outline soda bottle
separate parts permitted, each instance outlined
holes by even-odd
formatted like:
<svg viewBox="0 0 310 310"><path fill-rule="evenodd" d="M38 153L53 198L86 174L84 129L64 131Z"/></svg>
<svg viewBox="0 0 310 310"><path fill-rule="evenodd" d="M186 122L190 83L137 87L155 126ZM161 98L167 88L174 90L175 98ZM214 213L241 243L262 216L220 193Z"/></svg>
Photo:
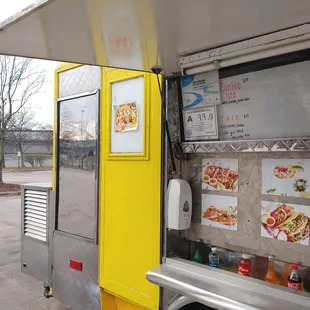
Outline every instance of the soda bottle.
<svg viewBox="0 0 310 310"><path fill-rule="evenodd" d="M216 268L219 268L220 264L219 262L220 260L218 252L217 254L217 249L214 247L211 248L211 253L209 255L209 266Z"/></svg>
<svg viewBox="0 0 310 310"><path fill-rule="evenodd" d="M272 255L268 256L268 268L264 278L264 281L271 283L277 284L277 279L275 270L274 265L274 260Z"/></svg>
<svg viewBox="0 0 310 310"><path fill-rule="evenodd" d="M193 261L197 262L198 263L202 263L202 257L200 249L200 240L196 240L197 244L196 250L193 257Z"/></svg>
<svg viewBox="0 0 310 310"><path fill-rule="evenodd" d="M291 272L291 266L293 266L289 263L285 263L282 271L281 276L280 285L287 287L287 282Z"/></svg>
<svg viewBox="0 0 310 310"><path fill-rule="evenodd" d="M235 266L236 268L235 259L236 261L235 253L231 251L226 251L226 258L225 269L232 272L235 272Z"/></svg>
<svg viewBox="0 0 310 310"><path fill-rule="evenodd" d="M238 274L243 275L249 277L251 276L252 267L251 264L250 256L248 254L244 253L243 252L241 259L239 260L238 269Z"/></svg>
<svg viewBox="0 0 310 310"><path fill-rule="evenodd" d="M287 286L292 289L301 291L302 289L302 280L299 275L298 272L298 267L297 265L292 265L291 272L291 273L288 279Z"/></svg>

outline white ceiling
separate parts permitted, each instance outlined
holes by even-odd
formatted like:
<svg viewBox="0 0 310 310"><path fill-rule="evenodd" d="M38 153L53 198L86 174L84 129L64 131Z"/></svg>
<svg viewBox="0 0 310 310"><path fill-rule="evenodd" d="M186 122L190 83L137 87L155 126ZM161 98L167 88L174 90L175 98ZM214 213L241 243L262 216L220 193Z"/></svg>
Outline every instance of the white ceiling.
<svg viewBox="0 0 310 310"><path fill-rule="evenodd" d="M178 56L203 50L309 22L310 18L310 0L304 0L124 0L39 0L42 7L37 8L14 21L12 19L0 25L3 29L0 33L0 53L62 61L94 64L140 70L149 70L154 65L158 64L163 66L166 73L178 70L177 63Z"/></svg>

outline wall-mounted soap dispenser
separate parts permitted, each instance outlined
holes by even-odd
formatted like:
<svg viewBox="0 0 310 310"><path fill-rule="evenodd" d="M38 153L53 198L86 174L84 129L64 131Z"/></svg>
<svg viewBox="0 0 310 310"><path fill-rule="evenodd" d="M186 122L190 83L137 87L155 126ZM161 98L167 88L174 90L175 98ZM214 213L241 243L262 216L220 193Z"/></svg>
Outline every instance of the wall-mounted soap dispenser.
<svg viewBox="0 0 310 310"><path fill-rule="evenodd" d="M179 179L173 179L169 181L167 193L167 229L184 230L190 228L191 219L192 211L192 193L190 185L185 180Z"/></svg>

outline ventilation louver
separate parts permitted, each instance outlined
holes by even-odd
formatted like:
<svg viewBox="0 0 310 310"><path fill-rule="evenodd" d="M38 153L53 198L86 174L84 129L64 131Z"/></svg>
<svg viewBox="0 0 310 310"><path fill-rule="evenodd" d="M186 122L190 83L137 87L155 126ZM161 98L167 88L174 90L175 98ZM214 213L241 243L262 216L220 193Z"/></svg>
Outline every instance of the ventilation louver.
<svg viewBox="0 0 310 310"><path fill-rule="evenodd" d="M24 196L25 194L24 201L24 205L25 203L24 210L25 214L24 215L24 235L41 241L46 242L47 240L47 213L48 197L46 191L41 191L35 190L25 189Z"/></svg>

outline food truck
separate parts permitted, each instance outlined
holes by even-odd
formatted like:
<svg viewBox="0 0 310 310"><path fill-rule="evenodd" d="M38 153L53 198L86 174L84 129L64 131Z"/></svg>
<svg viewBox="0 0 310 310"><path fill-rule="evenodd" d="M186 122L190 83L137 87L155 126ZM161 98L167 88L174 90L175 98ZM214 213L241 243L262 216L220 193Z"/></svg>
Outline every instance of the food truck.
<svg viewBox="0 0 310 310"><path fill-rule="evenodd" d="M21 266L23 272L43 282L45 296L57 298L70 309L137 310L209 309L230 310L310 309L310 249L309 244L310 184L310 2L301 0L246 1L114 0L41 0L0 24L0 53L61 61L66 62L55 71L55 116L53 183L24 185L22 195Z"/></svg>

